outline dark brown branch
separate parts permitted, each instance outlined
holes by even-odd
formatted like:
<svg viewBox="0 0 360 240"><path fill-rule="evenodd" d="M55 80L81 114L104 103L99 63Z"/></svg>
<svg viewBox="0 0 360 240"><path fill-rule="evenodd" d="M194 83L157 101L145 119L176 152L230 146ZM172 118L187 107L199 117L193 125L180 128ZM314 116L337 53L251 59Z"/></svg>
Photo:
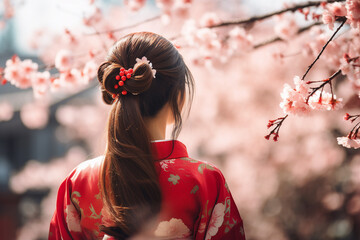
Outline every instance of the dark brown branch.
<svg viewBox="0 0 360 240"><path fill-rule="evenodd" d="M152 21L157 20L161 18L161 15L157 15L157 16L152 17L136 23L134 24L129 25L122 27L110 30L104 31L100 31L92 33L86 34L84 35L96 35L112 33L121 31L132 28L136 27L145 23L151 22Z"/></svg>
<svg viewBox="0 0 360 240"><path fill-rule="evenodd" d="M321 5L323 2L330 3L339 2L343 2L346 0L330 0L326 1L311 1L304 3L300 4L277 11L270 13L258 16L251 17L247 19L223 22L212 26L209 28L216 28L226 26L234 25L238 25L252 23L266 19L272 17L276 15L279 15L286 12L294 12L298 10L298 9L302 9L308 7L312 7Z"/></svg>
<svg viewBox="0 0 360 240"><path fill-rule="evenodd" d="M279 132L282 125L285 120L288 116L288 114L287 114L283 117L281 117L274 120L269 120L267 127L269 128L274 127L270 132L269 134L265 136L265 139L269 140L272 134L273 136L274 134L273 140L276 141L278 140L279 136Z"/></svg>
<svg viewBox="0 0 360 240"><path fill-rule="evenodd" d="M346 17L341 17L343 18L338 19L342 21L338 28L336 30L327 42L323 47L320 52L317 56L315 60L309 65L307 70L304 75L303 75L301 79L304 80L306 76L310 70L319 59L322 54L328 45L333 39L338 32L344 25L346 23L347 19Z"/></svg>
<svg viewBox="0 0 360 240"><path fill-rule="evenodd" d="M270 44L280 41L285 41L281 38L279 37L275 37L271 39L264 42L259 43L253 46L254 49L256 49L267 45ZM310 29L315 26L323 24L320 22L316 22L308 26L300 28L297 33L298 34L300 34Z"/></svg>
<svg viewBox="0 0 360 240"><path fill-rule="evenodd" d="M360 121L355 124L355 125L351 130L347 136L350 139L356 139L358 138L358 134L360 129ZM343 119L347 121L350 120L352 124L355 121L360 117L360 114L355 115L351 115L347 113L346 114Z"/></svg>
<svg viewBox="0 0 360 240"><path fill-rule="evenodd" d="M354 127L352 129L348 135L348 138L353 139L357 139L358 137L358 135L360 127L360 122L356 123Z"/></svg>
<svg viewBox="0 0 360 240"><path fill-rule="evenodd" d="M307 104L311 96L317 92L317 91L321 90L321 94L322 93L324 88L328 83L330 86L332 97L332 99L334 99L333 95L334 97L332 86L332 81L335 77L341 73L341 71L340 69L332 75L327 79L320 81L310 81L306 83L309 84L319 82L323 82L317 87L311 88L312 90L311 94L310 92L306 99L306 102Z"/></svg>

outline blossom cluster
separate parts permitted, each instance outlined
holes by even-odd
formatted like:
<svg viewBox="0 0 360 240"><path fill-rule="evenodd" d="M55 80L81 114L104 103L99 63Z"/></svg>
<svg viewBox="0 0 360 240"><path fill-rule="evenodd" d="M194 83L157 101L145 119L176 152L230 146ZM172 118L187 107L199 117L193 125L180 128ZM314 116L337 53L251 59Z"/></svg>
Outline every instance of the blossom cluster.
<svg viewBox="0 0 360 240"><path fill-rule="evenodd" d="M60 50L57 55L55 61L55 67L58 69L59 73L52 76L49 71L40 71L38 64L29 59L22 60L17 56L15 55L10 59L6 61L6 66L3 71L4 84L7 82L21 89L24 89L32 87L34 92L34 97L39 98L45 96L50 90L55 91L63 88L67 88L70 90L76 90L76 87L84 86L88 84L90 80L94 78L96 74L97 64L91 60L86 63L82 70L73 67L74 62L73 55L71 52L64 50Z"/></svg>
<svg viewBox="0 0 360 240"><path fill-rule="evenodd" d="M335 95L324 91L320 89L310 96L310 88L308 82L301 80L299 76L295 76L293 80L294 80L295 88L293 88L289 85L285 83L281 96L283 100L280 104L280 106L283 110L285 114L291 114L301 116L305 116L309 115L312 110L336 110L342 107L342 98L337 99Z"/></svg>
<svg viewBox="0 0 360 240"><path fill-rule="evenodd" d="M247 52L253 49L253 36L246 31L243 27L237 26L233 27L227 32L225 36L212 27L222 22L220 18L215 12L207 12L202 15L201 18L197 21L193 19L187 20L182 27L181 33L185 40L187 46L197 49L197 54L193 57L196 59L195 63L208 63L212 61L218 61L221 63L227 63L235 55ZM226 41L223 40L225 37Z"/></svg>
<svg viewBox="0 0 360 240"><path fill-rule="evenodd" d="M341 2L337 2L330 4L324 4L324 8L325 8L322 14L322 19L323 23L328 25L329 29L333 30L334 26L334 24L338 19L340 17L346 17L351 27L358 29L360 28L360 1L358 0L346 0L345 4Z"/></svg>
<svg viewBox="0 0 360 240"><path fill-rule="evenodd" d="M335 77L340 73L346 76L357 95L360 93L360 66L359 62L360 52L360 35L359 31L360 11L360 0L347 0L331 3L323 2L319 4L322 8L322 13L312 12L312 20L318 21L321 15L323 24L328 25L330 30L334 30L330 38L327 32L319 27L312 27L309 36L313 36L312 41L305 43L302 53L306 56L313 56L315 59L302 78L296 77L294 79L295 87L285 84L281 94L282 100L280 106L286 115L308 116L314 110L336 110L343 107L342 98L337 99L334 90L332 82ZM319 81L303 81L309 71L320 58L321 54L327 64L328 68L336 71L332 77ZM346 147L357 147L358 136L351 133L346 137L338 138L338 143ZM280 127L283 121L281 117L277 119L269 122L268 128L274 127L270 134L265 137L269 138L271 134L275 134L274 140L277 140ZM287 41L292 35L290 31L278 31L278 35ZM302 8L298 11L303 14L307 21L311 10L308 8ZM339 31L346 23L351 27L336 38L335 37ZM325 92L324 88L327 84L332 92ZM340 23L336 29L334 29L336 21ZM279 29L287 24L283 24L276 27ZM316 82L320 86L313 86ZM288 26L292 21L287 21ZM359 125L355 125L355 128Z"/></svg>

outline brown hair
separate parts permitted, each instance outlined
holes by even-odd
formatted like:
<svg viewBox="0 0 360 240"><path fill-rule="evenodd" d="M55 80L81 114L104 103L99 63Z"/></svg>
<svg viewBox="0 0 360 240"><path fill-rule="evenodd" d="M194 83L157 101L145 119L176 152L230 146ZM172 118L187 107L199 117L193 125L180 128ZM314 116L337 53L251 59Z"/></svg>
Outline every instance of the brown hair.
<svg viewBox="0 0 360 240"><path fill-rule="evenodd" d="M125 239L139 232L146 222L159 213L161 205L161 192L150 143L150 137L144 122L144 117L154 117L166 103L170 104L175 121L172 133L173 140L177 137L181 129L182 124L181 111L178 104L185 100L186 86L188 91L187 96L190 104L193 96L193 79L191 74L184 62L182 57L172 43L157 34L144 32L127 35L114 44L108 55L107 60L98 67L98 79L101 85L103 100L108 104L113 104L109 117L107 147L104 162L100 174L100 188L104 204L103 213L107 215L110 221L101 226L101 230L107 234L121 239ZM124 86L115 89L116 79L121 67L126 69L134 67L137 58L146 56L156 70L156 75L154 79L149 64L140 64L135 67L132 77L126 81ZM123 90L129 91L127 95L120 95ZM118 94L118 99L113 99L111 94Z"/></svg>

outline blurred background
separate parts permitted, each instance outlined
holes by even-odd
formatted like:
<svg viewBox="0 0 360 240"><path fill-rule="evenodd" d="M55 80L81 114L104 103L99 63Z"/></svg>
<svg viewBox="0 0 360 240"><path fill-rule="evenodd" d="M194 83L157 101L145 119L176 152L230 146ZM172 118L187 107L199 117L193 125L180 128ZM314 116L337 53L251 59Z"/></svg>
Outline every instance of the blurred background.
<svg viewBox="0 0 360 240"><path fill-rule="evenodd" d="M99 64L114 41L125 34L136 31L151 31L161 34L174 41L192 72L196 83L196 93L190 114L185 120L183 130L179 138L187 147L191 157L214 163L223 171L243 219L247 239L261 240L332 239L351 240L360 239L360 154L358 150L344 148L336 143L336 137L345 135L352 127L341 119L345 112L359 110L360 105L347 81L341 76L335 87L337 95L344 99L344 110L314 113L307 117L289 117L282 127L279 142L267 141L263 138L268 132L266 125L269 119L275 119L283 115L279 106L281 89L285 82L291 84L294 76L303 74L318 52L317 36L328 36L329 32L326 26L315 26L304 33L298 34L297 30L310 24L301 13L278 16L259 22L249 23L238 31L246 30L245 40L225 46L224 33L229 32L234 26L197 30L196 27L207 27L217 23L257 16L279 10L306 1L258 0L205 0L181 1L192 6L188 8L180 6L172 12L166 7L167 1L76 0L1 0L0 9L0 67L4 68L7 62L15 53L21 60L29 59L38 64L38 69L51 72L50 91L39 98L32 88L21 89L5 82L0 87L0 240L38 240L47 238L48 225L55 208L57 190L61 182L76 165L85 160L103 154L105 147L105 126L109 107L102 103L93 67L91 76L86 83L58 89L53 85L61 74L54 67L54 60L61 49L71 50L74 57L73 65L79 69L90 61ZM322 79L331 75L333 68L328 61L330 56L325 55L309 75L309 79ZM279 40L272 40L280 35Z"/></svg>

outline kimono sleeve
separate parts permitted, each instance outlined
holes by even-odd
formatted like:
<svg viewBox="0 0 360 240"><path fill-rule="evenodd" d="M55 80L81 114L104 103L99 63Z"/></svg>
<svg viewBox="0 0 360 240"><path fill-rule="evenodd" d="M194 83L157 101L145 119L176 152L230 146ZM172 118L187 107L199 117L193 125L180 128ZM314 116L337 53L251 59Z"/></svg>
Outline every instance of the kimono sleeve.
<svg viewBox="0 0 360 240"><path fill-rule="evenodd" d="M245 236L242 219L225 180L220 170L213 166L206 163L205 165L201 165L198 167L199 171L202 175L199 181L200 185L199 193L200 193L199 199L201 208L199 216L195 225L194 234L196 240L204 239L207 240L221 240L219 239L245 240Z"/></svg>
<svg viewBox="0 0 360 240"><path fill-rule="evenodd" d="M76 194L76 192L72 193L71 190L71 181L69 175L62 183L59 188L57 196L56 207L54 214L50 223L49 237L47 238L50 240L56 240L85 239L82 233L80 223L80 214L71 199L71 194Z"/></svg>

